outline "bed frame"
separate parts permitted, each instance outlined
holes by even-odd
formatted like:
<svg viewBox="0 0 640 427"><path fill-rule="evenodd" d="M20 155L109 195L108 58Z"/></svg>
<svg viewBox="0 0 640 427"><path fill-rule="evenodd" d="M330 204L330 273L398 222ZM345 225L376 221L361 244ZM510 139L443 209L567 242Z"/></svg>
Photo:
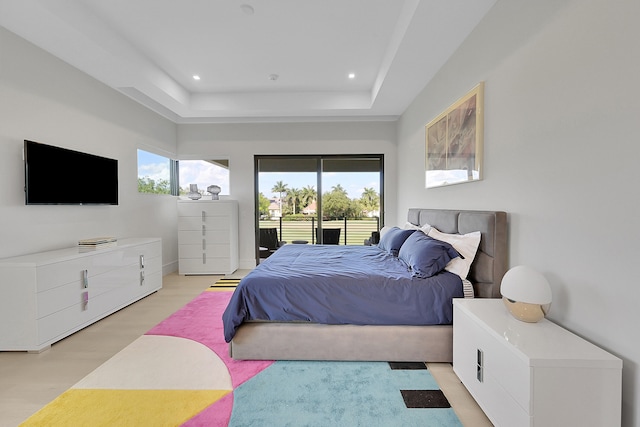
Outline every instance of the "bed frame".
<svg viewBox="0 0 640 427"><path fill-rule="evenodd" d="M419 326L393 325L389 326L369 325L330 325L306 323L248 322L240 326L229 346L230 357L241 360L314 360L452 362L452 352L453 330L451 325ZM500 298L500 282L508 267L507 234L507 216L505 212L488 211L443 210L411 208L408 212L408 221L416 225L430 224L442 232L464 234L480 230L482 236L478 251L470 270L468 278L473 284L476 298Z"/></svg>

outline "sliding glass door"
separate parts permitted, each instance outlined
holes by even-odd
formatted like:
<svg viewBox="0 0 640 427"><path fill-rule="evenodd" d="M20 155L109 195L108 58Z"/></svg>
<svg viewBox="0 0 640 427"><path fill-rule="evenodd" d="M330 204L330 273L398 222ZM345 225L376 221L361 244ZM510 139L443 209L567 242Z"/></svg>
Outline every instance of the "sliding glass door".
<svg viewBox="0 0 640 427"><path fill-rule="evenodd" d="M265 229L275 229L278 236L278 241L285 241L289 244L319 244L362 245L372 232L380 230L383 207L383 155L306 155L302 156L255 156L256 220L256 255L268 256L266 242L260 242L260 236L265 234Z"/></svg>

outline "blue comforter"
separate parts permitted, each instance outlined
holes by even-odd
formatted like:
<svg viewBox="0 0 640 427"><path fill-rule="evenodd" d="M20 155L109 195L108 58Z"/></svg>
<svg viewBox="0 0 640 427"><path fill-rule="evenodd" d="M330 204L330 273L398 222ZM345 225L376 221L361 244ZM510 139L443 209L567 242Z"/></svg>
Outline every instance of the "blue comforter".
<svg viewBox="0 0 640 427"><path fill-rule="evenodd" d="M460 277L445 271L426 279L414 278L402 261L375 246L291 245L284 245L241 280L223 314L225 341L230 342L239 326L245 321L296 321L329 324L383 325L428 325L452 323L452 298L463 297L463 289Z"/></svg>

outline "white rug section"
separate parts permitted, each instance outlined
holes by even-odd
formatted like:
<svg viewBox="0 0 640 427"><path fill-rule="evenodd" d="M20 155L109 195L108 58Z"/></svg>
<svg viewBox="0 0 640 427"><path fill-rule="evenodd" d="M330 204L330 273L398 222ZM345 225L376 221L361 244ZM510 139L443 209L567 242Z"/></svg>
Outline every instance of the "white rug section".
<svg viewBox="0 0 640 427"><path fill-rule="evenodd" d="M184 338L165 336L143 335L84 378L71 388L87 389L168 390L233 390L231 378L225 365L215 353L207 347L197 342Z"/></svg>

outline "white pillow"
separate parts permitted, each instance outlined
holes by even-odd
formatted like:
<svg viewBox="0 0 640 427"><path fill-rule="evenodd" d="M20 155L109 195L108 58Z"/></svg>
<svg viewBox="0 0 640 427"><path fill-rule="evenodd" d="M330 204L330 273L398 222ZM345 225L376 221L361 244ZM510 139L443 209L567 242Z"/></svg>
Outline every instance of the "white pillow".
<svg viewBox="0 0 640 427"><path fill-rule="evenodd" d="M431 228L432 227L428 224L422 225L424 226L419 226L409 222L406 222L404 226L401 228L405 229L409 229L420 230L427 235L428 233Z"/></svg>
<svg viewBox="0 0 640 427"><path fill-rule="evenodd" d="M452 260L446 265L445 270L458 275L462 280L466 279L475 256L480 242L481 235L480 231L473 232L465 234L451 234L443 233L432 227L431 227L427 234L432 238L450 243L465 259L458 257Z"/></svg>

